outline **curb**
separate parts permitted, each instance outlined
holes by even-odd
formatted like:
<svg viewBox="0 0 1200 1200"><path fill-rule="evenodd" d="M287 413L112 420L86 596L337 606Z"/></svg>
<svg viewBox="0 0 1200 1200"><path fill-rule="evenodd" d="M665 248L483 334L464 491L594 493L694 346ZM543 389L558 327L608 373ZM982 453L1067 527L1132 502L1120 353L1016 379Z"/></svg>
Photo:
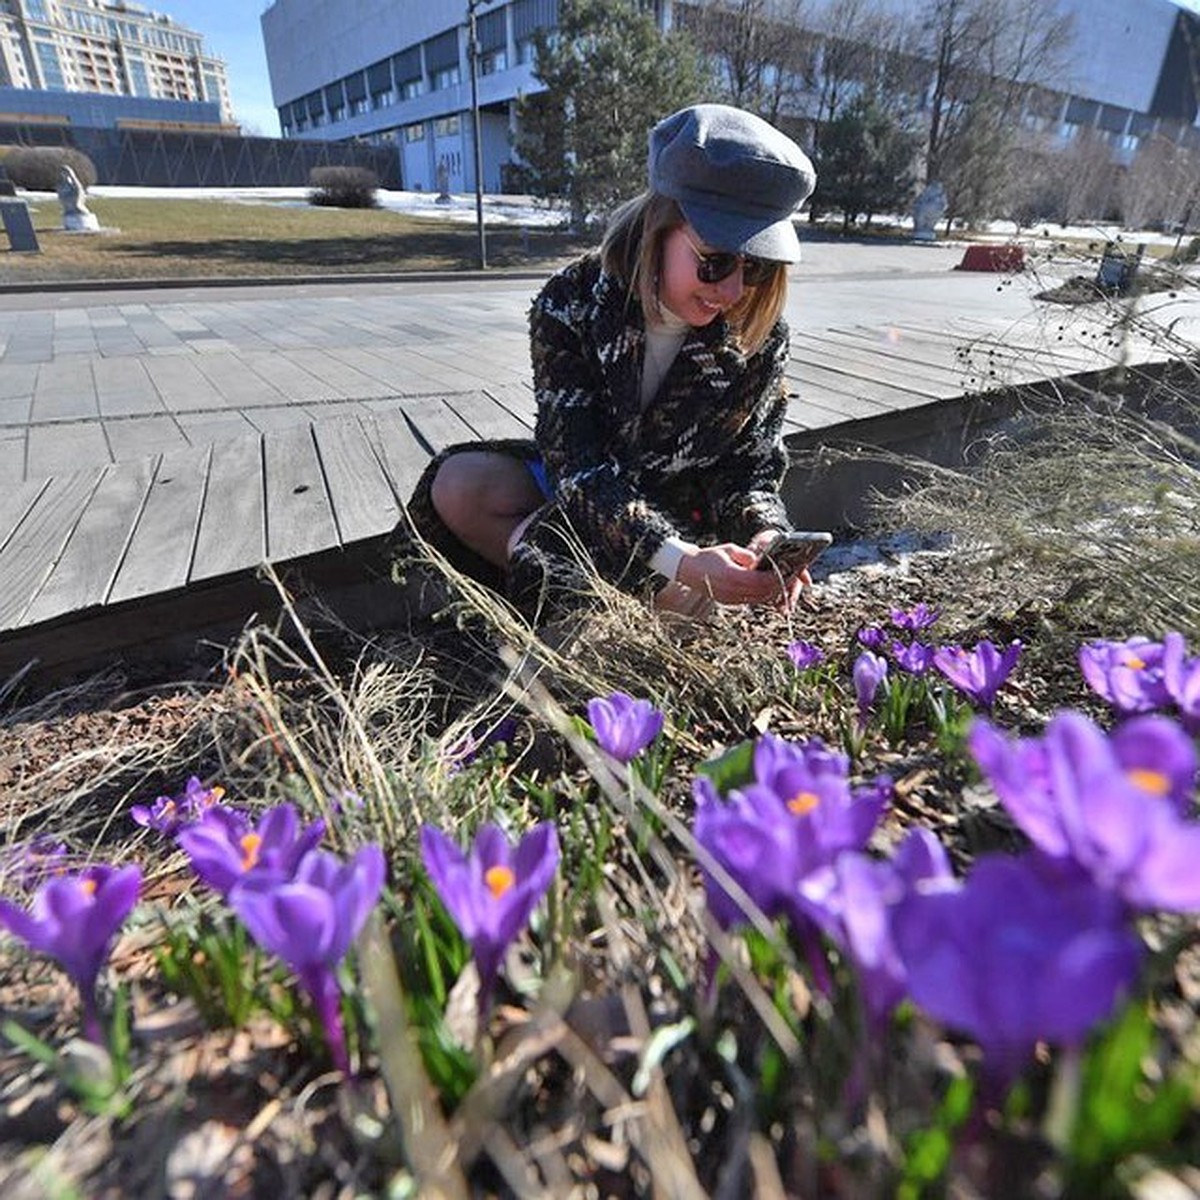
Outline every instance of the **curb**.
<svg viewBox="0 0 1200 1200"><path fill-rule="evenodd" d="M109 280L19 281L0 282L0 295L34 293L94 292L205 288L274 287L305 285L323 286L370 283L392 283L478 282L492 280L538 281L547 279L559 267L549 266L543 270L509 269L396 273L355 273L316 275L221 277L122 278Z"/></svg>

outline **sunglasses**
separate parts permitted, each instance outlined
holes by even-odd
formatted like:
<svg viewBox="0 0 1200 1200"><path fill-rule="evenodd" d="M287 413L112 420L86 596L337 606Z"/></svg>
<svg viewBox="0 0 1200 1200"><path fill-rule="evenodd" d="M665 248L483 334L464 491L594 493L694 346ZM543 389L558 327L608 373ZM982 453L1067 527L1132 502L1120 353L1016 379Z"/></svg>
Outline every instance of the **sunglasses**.
<svg viewBox="0 0 1200 1200"><path fill-rule="evenodd" d="M764 284L772 278L780 264L777 262L731 252L704 252L699 249L684 229L680 227L681 233L697 260L696 271L698 280L705 283L719 283L730 276L741 266L743 284L748 287Z"/></svg>

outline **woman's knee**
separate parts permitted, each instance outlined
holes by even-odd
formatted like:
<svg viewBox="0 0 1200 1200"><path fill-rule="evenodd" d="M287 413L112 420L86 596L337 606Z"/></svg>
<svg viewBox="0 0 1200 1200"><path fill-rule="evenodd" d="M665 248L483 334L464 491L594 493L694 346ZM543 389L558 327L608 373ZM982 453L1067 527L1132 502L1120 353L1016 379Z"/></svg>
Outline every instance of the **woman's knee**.
<svg viewBox="0 0 1200 1200"><path fill-rule="evenodd" d="M507 456L482 452L463 452L449 457L440 466L431 484L430 495L434 507L443 521L453 529L472 527L482 519L500 515L522 515L537 506L540 497L524 464Z"/></svg>

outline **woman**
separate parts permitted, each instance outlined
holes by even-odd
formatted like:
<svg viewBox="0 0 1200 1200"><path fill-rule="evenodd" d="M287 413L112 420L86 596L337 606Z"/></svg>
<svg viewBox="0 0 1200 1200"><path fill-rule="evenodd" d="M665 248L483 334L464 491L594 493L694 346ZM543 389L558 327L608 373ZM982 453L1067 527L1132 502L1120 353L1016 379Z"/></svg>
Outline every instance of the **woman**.
<svg viewBox="0 0 1200 1200"><path fill-rule="evenodd" d="M756 570L763 545L790 524L778 493L787 460L781 438L788 332L783 317L787 265L800 259L791 215L812 191L816 179L808 159L792 141L755 115L728 106L705 104L683 109L660 122L649 135L649 190L616 211L597 254L589 254L551 278L534 302L529 320L537 413L535 440L464 444L442 451L425 472L408 507L416 529L469 574L500 588L531 618L587 600L588 564L625 591L653 595L659 607L692 613L710 602L759 604L781 599L776 573ZM801 580L786 580L785 601L794 602Z"/></svg>

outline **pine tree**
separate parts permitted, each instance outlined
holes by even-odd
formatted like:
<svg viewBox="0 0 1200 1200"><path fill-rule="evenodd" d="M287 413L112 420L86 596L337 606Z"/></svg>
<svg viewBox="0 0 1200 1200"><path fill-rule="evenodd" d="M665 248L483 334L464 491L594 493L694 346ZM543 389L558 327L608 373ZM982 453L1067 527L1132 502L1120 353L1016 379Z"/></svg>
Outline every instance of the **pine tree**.
<svg viewBox="0 0 1200 1200"><path fill-rule="evenodd" d="M678 33L659 34L650 7L633 0L561 0L558 27L537 31L535 75L546 90L521 101L521 127L514 147L526 166L529 191L538 196L564 198L569 202L573 227L581 228L590 216L601 214L645 188L647 139L650 128L662 117L703 97L710 87L691 41Z"/></svg>
<svg viewBox="0 0 1200 1200"><path fill-rule="evenodd" d="M911 200L914 180L913 169L921 139L906 130L886 111L864 97L860 97L844 109L824 130L817 167L818 185L817 199L823 208L840 208L847 228L860 215L865 215L868 222L875 213L905 210Z"/></svg>

